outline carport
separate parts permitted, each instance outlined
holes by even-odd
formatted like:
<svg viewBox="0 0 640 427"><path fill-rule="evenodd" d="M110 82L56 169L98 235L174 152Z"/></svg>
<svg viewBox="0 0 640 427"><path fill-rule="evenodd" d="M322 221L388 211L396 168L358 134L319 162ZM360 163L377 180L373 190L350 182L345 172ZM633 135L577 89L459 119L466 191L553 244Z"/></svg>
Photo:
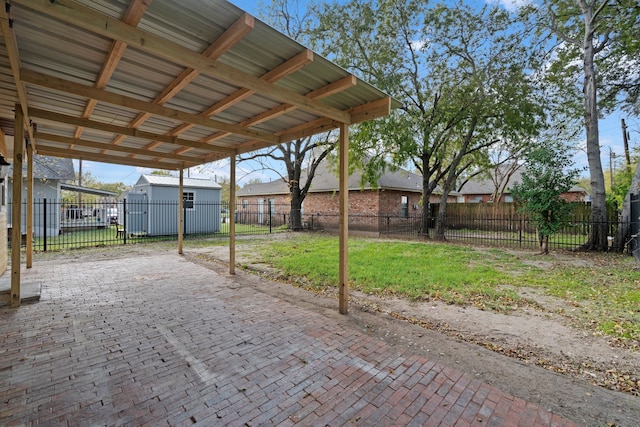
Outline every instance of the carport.
<svg viewBox="0 0 640 427"><path fill-rule="evenodd" d="M180 171L181 186L185 168L229 157L231 168L230 275L235 273L235 171L236 155L339 128L340 186L340 313L347 314L348 166L348 126L387 115L397 103L381 92L224 0L9 0L0 11L0 29L4 43L0 52L0 121L2 154L14 162L13 182L22 182L22 163L27 163L27 269L32 266L32 161L33 153L119 164ZM20 306L20 237L12 236L11 306ZM21 218L21 204L12 205L12 218ZM14 186L13 200L21 200L21 186ZM179 209L178 230L182 230L182 205ZM182 234L178 236L178 252L182 254ZM20 224L14 224L12 233L20 233ZM0 257L6 258L6 248L0 247Z"/></svg>

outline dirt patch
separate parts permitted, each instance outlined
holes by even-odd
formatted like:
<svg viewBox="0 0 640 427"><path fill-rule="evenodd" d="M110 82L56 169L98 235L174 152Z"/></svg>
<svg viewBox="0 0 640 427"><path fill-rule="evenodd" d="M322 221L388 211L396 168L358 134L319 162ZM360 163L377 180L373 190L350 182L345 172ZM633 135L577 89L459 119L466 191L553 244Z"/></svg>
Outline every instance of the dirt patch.
<svg viewBox="0 0 640 427"><path fill-rule="evenodd" d="M640 423L640 399L628 391L640 388L640 383L635 383L640 372L640 352L621 347L589 331L573 328L567 319L556 312L563 302L541 294L532 289L518 289L526 298L537 301L545 310L537 309L535 304L521 307L507 315L473 308L449 305L436 301L414 302L394 297L383 297L355 292L350 293L350 311L348 317L337 313L337 298L333 289L312 292L277 280L278 272L261 263L252 255L250 246L244 245L236 254L237 267L235 277L239 286L250 286L286 301L317 312L395 345L408 347L430 359L453 367L481 380L585 426L621 426L638 427ZM175 244L132 245L122 248L107 248L37 255L49 259L59 257L70 262L85 257L94 260L146 255L175 251ZM224 245L185 249L185 259L227 275L229 250ZM583 262L577 257L569 255L568 263Z"/></svg>

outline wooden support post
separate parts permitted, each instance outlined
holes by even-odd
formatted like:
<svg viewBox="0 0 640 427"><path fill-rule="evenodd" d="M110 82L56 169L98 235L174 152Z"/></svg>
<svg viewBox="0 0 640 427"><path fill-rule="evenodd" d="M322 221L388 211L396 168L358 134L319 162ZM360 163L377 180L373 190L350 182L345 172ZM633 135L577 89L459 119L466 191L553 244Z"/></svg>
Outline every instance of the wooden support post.
<svg viewBox="0 0 640 427"><path fill-rule="evenodd" d="M347 124L340 124L339 157L339 314L348 314L348 213L349 209L348 194L348 147L349 129Z"/></svg>
<svg viewBox="0 0 640 427"><path fill-rule="evenodd" d="M229 275L235 275L235 247L236 243L235 228L236 196L236 156L232 155L230 158L230 187L229 210L229 251L230 249L229 258Z"/></svg>
<svg viewBox="0 0 640 427"><path fill-rule="evenodd" d="M11 307L19 307L21 302L20 292L21 278L21 266L20 262L21 256L21 240L22 187L22 170L23 158L24 136L24 116L20 104L16 104L15 108L13 164L12 212L11 271L12 269L10 303Z"/></svg>
<svg viewBox="0 0 640 427"><path fill-rule="evenodd" d="M34 198L33 189L33 147L31 143L26 146L27 158L27 170L26 189L27 193L26 198L27 205L26 209L26 268L32 268L33 260L33 196ZM46 230L44 230L45 234Z"/></svg>
<svg viewBox="0 0 640 427"><path fill-rule="evenodd" d="M184 189L183 184L184 176L184 172L183 168L180 168L179 175L179 183L178 206L178 254L183 254L183 240L184 218Z"/></svg>

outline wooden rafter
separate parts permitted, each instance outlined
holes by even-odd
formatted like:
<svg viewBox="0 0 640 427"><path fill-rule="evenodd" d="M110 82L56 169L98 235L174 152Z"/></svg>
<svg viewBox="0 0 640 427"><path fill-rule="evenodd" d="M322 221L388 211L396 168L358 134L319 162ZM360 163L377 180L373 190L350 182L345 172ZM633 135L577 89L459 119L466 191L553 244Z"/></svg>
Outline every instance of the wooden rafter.
<svg viewBox="0 0 640 427"><path fill-rule="evenodd" d="M180 147L188 147L210 151L216 151L227 155L235 153L235 150L231 148L218 146L169 136L163 134L159 134L143 131L138 129L110 124L47 111L42 109L32 108L31 111L32 117L38 118L54 122L73 125L121 135L124 137L132 137L156 141L154 148L163 143L171 144Z"/></svg>
<svg viewBox="0 0 640 427"><path fill-rule="evenodd" d="M68 144L70 149L75 146L122 153L140 155L154 158L159 154L149 150L129 147L121 145L115 145L83 139L67 137L35 131L34 134L40 140L39 149L48 146L46 141ZM193 163L199 162L199 158L169 153L163 153L163 158Z"/></svg>
<svg viewBox="0 0 640 427"><path fill-rule="evenodd" d="M304 50L275 68L264 74L261 78L267 82L272 83L293 73L299 70L309 63L313 61L313 52L309 50ZM204 117L212 117L236 104L254 94L255 92L248 89L242 88L229 95L200 114ZM177 136L190 128L194 125L186 123L175 128L169 132L170 136ZM178 150L188 150L188 148L182 148ZM248 127L248 125L239 125L242 127ZM176 153L181 153L185 151L176 151ZM229 136L229 133L224 134Z"/></svg>
<svg viewBox="0 0 640 427"><path fill-rule="evenodd" d="M42 149L38 148L38 154L60 157L79 159L113 164L134 166L147 167L153 169L161 169L176 170L187 167L195 166L195 164L189 164L182 162L165 162L152 160L136 159L131 159L125 156L121 157L107 154L96 153L74 149L51 147L43 147Z"/></svg>
<svg viewBox="0 0 640 427"><path fill-rule="evenodd" d="M167 39L131 26L81 5L72 0L57 0L53 3L48 0L14 0L12 2L68 23L115 40L120 40L143 51L178 64L197 70L202 73L236 86L249 89L266 97L285 103L291 104L320 117L325 117L343 123L351 124L351 118L349 113L313 100L292 91L276 86L261 79L231 66L212 60Z"/></svg>
<svg viewBox="0 0 640 427"><path fill-rule="evenodd" d="M104 102L134 110L143 111L171 119L190 123L208 128L227 131L250 138L255 138L270 142L274 144L279 142L279 138L270 133L245 128L235 125L170 108L149 102L125 96L88 86L29 70L23 70L21 76L23 81L35 85L83 97L96 99Z"/></svg>
<svg viewBox="0 0 640 427"><path fill-rule="evenodd" d="M202 55L211 59L216 60L246 36L254 27L254 18L245 13L203 52ZM189 84L201 73L193 68L186 68L155 98L153 102L160 105L164 105ZM136 128L143 124L152 115L149 113L141 112L130 122L129 127ZM125 137L120 135L113 140L113 144L119 144ZM156 142L153 142L149 145L150 149Z"/></svg>
<svg viewBox="0 0 640 427"><path fill-rule="evenodd" d="M334 94L356 85L356 78L351 75L332 83L331 83L308 94L306 96L312 99L320 99ZM238 124L243 127L255 126L256 125L296 109L296 107L290 104L281 104L281 105L257 115ZM209 143L227 136L230 134L226 132L219 132L215 134L202 139L201 141Z"/></svg>
<svg viewBox="0 0 640 427"><path fill-rule="evenodd" d="M24 126L30 138L32 145L35 145L35 140L28 110L28 99L25 86L20 77L20 73L21 63L17 40L8 15L8 7L11 6L7 3L4 7L0 7L0 31L4 39L4 42L12 73L14 82L16 89L19 103L22 109L22 114Z"/></svg>
<svg viewBox="0 0 640 427"><path fill-rule="evenodd" d="M126 49L127 44L116 39L112 44L108 54L102 67L95 84L95 88L103 89L107 86L121 59ZM123 18L123 22L132 26L137 26L152 0L132 0ZM98 101L94 99L89 99L85 107L82 117L89 118L93 112ZM77 127L75 134L75 138L81 138L83 131L83 127Z"/></svg>
<svg viewBox="0 0 640 427"><path fill-rule="evenodd" d="M317 120L306 123L275 134L280 137L282 142L286 142L302 138L329 131L339 127L339 123L326 119L317 119ZM353 118L359 123L388 115L391 107L391 98L387 97L351 109L350 112ZM253 140L236 146L237 153L240 154L264 148L269 146L257 140ZM208 158L213 159L218 159L217 155L213 154Z"/></svg>

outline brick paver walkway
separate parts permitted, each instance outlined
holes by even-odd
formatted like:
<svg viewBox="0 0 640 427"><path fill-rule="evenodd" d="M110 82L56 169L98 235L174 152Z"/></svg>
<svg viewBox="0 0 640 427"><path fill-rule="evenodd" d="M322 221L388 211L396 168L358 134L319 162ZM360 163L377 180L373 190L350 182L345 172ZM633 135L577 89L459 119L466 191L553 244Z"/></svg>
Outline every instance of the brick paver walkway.
<svg viewBox="0 0 640 427"><path fill-rule="evenodd" d="M44 280L42 300L38 303L0 311L0 425L136 425L260 426L265 425L342 426L404 425L427 426L570 426L574 424L457 371L390 345L317 314L271 297L172 254L144 258L61 263L39 263L23 275L28 280Z"/></svg>

